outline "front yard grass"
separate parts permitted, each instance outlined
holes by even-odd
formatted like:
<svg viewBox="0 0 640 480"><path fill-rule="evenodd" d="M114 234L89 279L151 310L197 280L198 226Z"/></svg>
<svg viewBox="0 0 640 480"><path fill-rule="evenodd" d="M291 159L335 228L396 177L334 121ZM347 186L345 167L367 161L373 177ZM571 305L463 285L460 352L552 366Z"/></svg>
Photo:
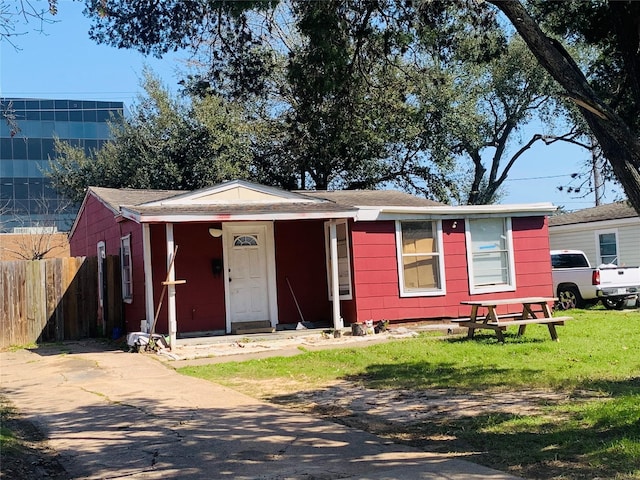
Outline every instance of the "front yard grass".
<svg viewBox="0 0 640 480"><path fill-rule="evenodd" d="M435 338L428 336L387 342L367 347L305 352L295 357L283 357L182 368L181 373L211 380L266 400L286 403L287 394L322 389L340 381L376 390L426 391L430 389L447 389L453 395L482 393L499 398L500 394L544 390L553 392L536 413L484 413L464 418L435 417L427 421L384 428L371 427L371 432L430 450L460 453L476 452L470 459L479 463L528 478L586 479L607 478L619 480L640 479L640 314L637 310L613 311L591 309L568 312L575 319L558 328L559 342L550 341L546 326L531 325L524 336L517 338L515 326L507 331L505 344L499 344L493 334L477 334L473 341L462 337ZM369 429L365 423L358 427Z"/></svg>

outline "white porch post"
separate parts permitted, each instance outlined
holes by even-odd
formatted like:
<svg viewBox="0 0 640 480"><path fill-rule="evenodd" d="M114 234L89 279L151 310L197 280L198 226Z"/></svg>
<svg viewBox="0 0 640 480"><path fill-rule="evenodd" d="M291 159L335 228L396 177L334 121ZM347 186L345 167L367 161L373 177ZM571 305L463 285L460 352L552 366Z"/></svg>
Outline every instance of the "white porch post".
<svg viewBox="0 0 640 480"><path fill-rule="evenodd" d="M173 224L167 222L166 227L166 259L168 271L167 274L168 281L172 283L167 284L168 319L170 342L170 349L173 351L176 345L177 327L176 313L175 284L171 282L175 282L175 263L171 266L174 249Z"/></svg>
<svg viewBox="0 0 640 480"><path fill-rule="evenodd" d="M151 327L155 317L153 293L153 281L151 255L151 251L150 228L149 224L145 223L142 225L143 241L144 271L145 283L145 302L146 320L147 324L145 332L150 332Z"/></svg>
<svg viewBox="0 0 640 480"><path fill-rule="evenodd" d="M340 329L344 328L343 320L340 314L340 301L339 282L338 259L337 236L336 220L331 220L329 225L330 241L330 252L331 274L331 288L333 303L332 315L334 328L336 329Z"/></svg>

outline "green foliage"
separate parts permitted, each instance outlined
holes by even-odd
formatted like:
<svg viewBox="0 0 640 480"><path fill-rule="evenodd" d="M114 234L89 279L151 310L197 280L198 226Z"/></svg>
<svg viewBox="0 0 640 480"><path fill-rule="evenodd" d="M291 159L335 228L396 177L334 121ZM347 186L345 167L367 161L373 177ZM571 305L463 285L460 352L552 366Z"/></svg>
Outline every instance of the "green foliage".
<svg viewBox="0 0 640 480"><path fill-rule="evenodd" d="M230 12L227 1L199 3L186 13L175 2L164 2L160 5L135 4L114 0L109 2L88 2L87 12L95 21L92 36L99 41L123 47L161 54L173 48L189 46L189 39L198 39L192 46L206 44L210 46L210 56L202 52L204 69L184 82L185 89L193 98L214 93L243 102L246 110L255 121L252 174L256 180L289 188L376 188L382 186L399 186L441 201L460 200L452 155L434 154L428 141L430 121L415 104L415 83L427 70L414 60L419 53L420 31L416 8L409 3L392 0L341 2L233 2L235 8ZM469 36L469 31L457 31L456 44L464 44ZM444 50L430 53L440 58Z"/></svg>
<svg viewBox="0 0 640 480"><path fill-rule="evenodd" d="M439 71L440 81L433 86L428 84L423 87L422 100L427 104L437 99L436 105L438 116L434 118L429 135L435 149L459 159L459 163L470 172L465 183L465 199L468 204L493 204L500 195L500 189L517 159L536 142L553 134L553 119L564 117L560 105L553 100L553 93L557 91L554 82L539 65L521 40L513 38L486 63L474 64L470 62L442 64ZM524 137L523 128L535 119L539 119L549 126L549 130Z"/></svg>
<svg viewBox="0 0 640 480"><path fill-rule="evenodd" d="M94 19L93 38L100 42L160 55L174 48L189 48L199 55L202 69L181 82L191 99L220 95L228 101L240 102L253 127L251 171L254 180L287 188L343 189L397 187L445 202L484 204L495 202L514 162L536 141L550 142L540 134L523 139L520 128L536 117L546 120L557 118L561 102L550 101L557 88L520 40L511 39L487 4L462 0L450 2L407 2L400 0L229 2L192 2L187 6L174 0L160 3L90 0L86 13ZM164 172L168 184L194 184L181 169L174 171L163 168L143 168L141 176L149 176L149 171Z"/></svg>
<svg viewBox="0 0 640 480"><path fill-rule="evenodd" d="M580 112L603 154L609 162L616 178L622 186L631 204L640 214L640 150L637 112L640 105L640 58L638 54L640 16L638 2L624 1L573 2L531 2L488 0L492 5L506 16L541 64L561 86L569 99L578 105ZM601 60L580 66L564 45L573 43L582 46L592 47L595 54L590 57ZM553 38L544 33L542 26L564 34L562 39ZM537 7L541 13L537 19L532 16Z"/></svg>
<svg viewBox="0 0 640 480"><path fill-rule="evenodd" d="M142 98L130 117L113 120L110 126L115 139L87 156L83 150L62 142L56 141L57 157L50 161L50 176L56 189L61 193L77 201L82 199L85 189L90 186L167 189L196 189L226 180L248 177L251 165L251 133L237 106L216 96L210 96L194 100L191 104L183 103L172 97L151 74L146 73L144 86L147 96Z"/></svg>
<svg viewBox="0 0 640 480"><path fill-rule="evenodd" d="M633 1L561 2L556 5L538 1L533 3L534 11L539 21L553 33L572 45L589 50L592 54L586 67L587 77L601 99L614 108L636 134L640 134L640 119L637 112L640 107L640 68L638 24L640 20L640 3Z"/></svg>

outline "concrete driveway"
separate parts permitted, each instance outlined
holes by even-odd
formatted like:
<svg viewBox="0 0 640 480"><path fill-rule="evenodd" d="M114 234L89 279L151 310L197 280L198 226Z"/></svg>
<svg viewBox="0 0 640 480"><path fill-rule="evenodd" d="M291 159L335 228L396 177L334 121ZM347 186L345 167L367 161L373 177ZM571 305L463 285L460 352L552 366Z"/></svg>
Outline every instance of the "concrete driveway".
<svg viewBox="0 0 640 480"><path fill-rule="evenodd" d="M1 389L20 411L44 430L70 476L75 479L353 479L511 479L515 477L458 459L430 453L385 441L368 433L281 409L210 382L180 375L149 355L111 350L95 341L64 343L59 346L0 353L0 371Z"/></svg>

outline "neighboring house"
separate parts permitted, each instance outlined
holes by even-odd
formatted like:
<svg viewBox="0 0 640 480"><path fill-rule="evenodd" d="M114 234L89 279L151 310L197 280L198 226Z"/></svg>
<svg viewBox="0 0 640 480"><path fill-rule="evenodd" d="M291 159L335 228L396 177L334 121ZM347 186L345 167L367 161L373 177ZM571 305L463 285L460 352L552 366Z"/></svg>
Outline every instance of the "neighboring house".
<svg viewBox="0 0 640 480"><path fill-rule="evenodd" d="M340 327L365 320L414 320L453 318L469 315L468 307L461 307L460 301L486 296L505 298L552 295L547 216L556 209L550 204L471 206L448 206L396 191L307 191L291 192L242 181L231 181L198 191L182 192L98 188L90 187L70 233L71 255L121 254L124 304L127 331L139 331L142 321L152 323L165 280L169 279L156 331L173 335L200 332L232 333L259 322L272 327L294 326L303 321ZM175 267L167 272L176 246Z"/></svg>
<svg viewBox="0 0 640 480"><path fill-rule="evenodd" d="M602 264L613 263L622 266L640 266L640 218L635 210L625 201L622 201L555 216L549 217L549 226L550 244L552 249L574 249L584 251L592 265L596 266Z"/></svg>

